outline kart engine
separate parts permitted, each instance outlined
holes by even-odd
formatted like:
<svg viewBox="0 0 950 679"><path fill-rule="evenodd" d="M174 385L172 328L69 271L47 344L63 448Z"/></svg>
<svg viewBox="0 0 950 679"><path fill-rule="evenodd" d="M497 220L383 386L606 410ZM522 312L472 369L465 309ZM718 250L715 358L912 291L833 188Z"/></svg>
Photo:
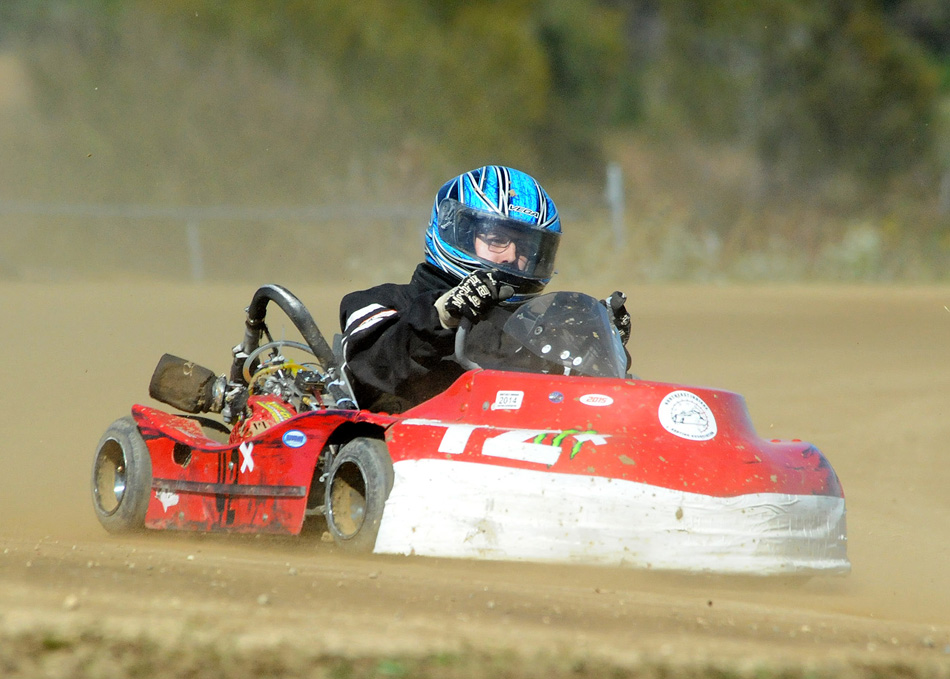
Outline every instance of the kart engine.
<svg viewBox="0 0 950 679"><path fill-rule="evenodd" d="M274 396L293 406L298 413L322 408L353 409L357 407L348 385L343 377L340 363L300 300L280 285L267 284L258 288L246 310L245 332L243 341L232 349L233 361L229 375L216 376L212 371L187 360L168 354L162 356L150 380L149 393L152 398L192 414L211 412L220 413L228 425L247 417L249 396ZM270 301L284 311L307 343L283 340L273 341L265 323L265 310ZM284 357L281 350L286 347L300 350L314 357L317 362L297 363ZM260 344L265 336L268 342Z"/></svg>
<svg viewBox="0 0 950 679"><path fill-rule="evenodd" d="M226 423L231 424L242 419L246 414L249 396L267 395L276 397L291 405L297 413L329 407L340 408L352 407L347 399L335 399L331 395L335 381L315 364L301 364L288 360L278 351L280 342L275 342L261 347L246 362L255 366L253 374L246 370L249 380L231 381L224 375L216 375L210 370L194 363L167 353L161 357L150 381L149 394L152 398L188 413L220 413ZM258 363L257 359L263 349L272 348L272 356Z"/></svg>

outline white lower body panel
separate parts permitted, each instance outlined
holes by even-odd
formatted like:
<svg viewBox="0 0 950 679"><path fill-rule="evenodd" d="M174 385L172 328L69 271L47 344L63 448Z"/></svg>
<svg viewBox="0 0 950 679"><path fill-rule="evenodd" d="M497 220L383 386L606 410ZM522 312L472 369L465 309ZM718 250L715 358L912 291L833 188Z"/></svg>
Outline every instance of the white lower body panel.
<svg viewBox="0 0 950 679"><path fill-rule="evenodd" d="M407 460L394 464L395 482L384 511L375 549L379 553L482 559L594 564L687 572L745 575L847 574L845 503L843 498L765 493L723 498L672 490L624 480L571 475L446 460Z"/></svg>

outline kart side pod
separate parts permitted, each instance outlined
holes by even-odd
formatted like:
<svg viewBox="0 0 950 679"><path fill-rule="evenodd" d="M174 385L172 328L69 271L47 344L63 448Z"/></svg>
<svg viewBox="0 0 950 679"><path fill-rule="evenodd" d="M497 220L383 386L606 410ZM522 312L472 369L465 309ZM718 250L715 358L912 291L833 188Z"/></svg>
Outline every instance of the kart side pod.
<svg viewBox="0 0 950 679"><path fill-rule="evenodd" d="M156 400L188 413L220 412L222 408L226 384L224 376L218 377L211 371L190 361L165 353L159 361L149 383L149 395Z"/></svg>

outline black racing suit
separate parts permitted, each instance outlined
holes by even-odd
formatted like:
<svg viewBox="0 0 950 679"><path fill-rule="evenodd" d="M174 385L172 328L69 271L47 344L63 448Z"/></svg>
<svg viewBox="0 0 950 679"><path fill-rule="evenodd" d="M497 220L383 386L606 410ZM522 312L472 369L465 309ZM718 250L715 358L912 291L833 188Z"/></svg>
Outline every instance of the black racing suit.
<svg viewBox="0 0 950 679"><path fill-rule="evenodd" d="M460 281L428 263L420 263L407 284L383 284L366 290L349 293L342 299L340 313L344 370L360 408L382 412L399 413L441 393L463 374L464 370L454 359L456 330L442 328L434 302ZM501 329L515 309L514 305L502 304L488 312L470 331L470 341L466 343L466 354L482 367L529 372L557 372L562 369L525 350ZM627 352L628 370L631 358Z"/></svg>
<svg viewBox="0 0 950 679"><path fill-rule="evenodd" d="M429 263L420 263L408 284L383 284L366 290L349 293L341 301L340 318L343 340L344 369L360 408L396 413L418 404L443 391L464 372L453 359L456 330L442 328L434 302L459 281Z"/></svg>

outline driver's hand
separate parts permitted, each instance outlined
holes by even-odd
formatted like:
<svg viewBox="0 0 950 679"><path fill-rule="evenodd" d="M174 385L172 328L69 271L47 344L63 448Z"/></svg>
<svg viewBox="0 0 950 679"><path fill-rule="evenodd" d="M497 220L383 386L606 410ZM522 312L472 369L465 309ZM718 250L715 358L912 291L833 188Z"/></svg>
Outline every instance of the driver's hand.
<svg viewBox="0 0 950 679"><path fill-rule="evenodd" d="M447 327L456 327L462 318L466 318L473 322L477 321L501 301L510 295L511 288L500 284L491 272L479 271L464 278L459 284L437 300L436 305L443 325Z"/></svg>
<svg viewBox="0 0 950 679"><path fill-rule="evenodd" d="M631 335L632 324L631 317L625 306L626 296L622 291L615 291L602 302L610 314L613 322L619 333L623 344L626 345Z"/></svg>

